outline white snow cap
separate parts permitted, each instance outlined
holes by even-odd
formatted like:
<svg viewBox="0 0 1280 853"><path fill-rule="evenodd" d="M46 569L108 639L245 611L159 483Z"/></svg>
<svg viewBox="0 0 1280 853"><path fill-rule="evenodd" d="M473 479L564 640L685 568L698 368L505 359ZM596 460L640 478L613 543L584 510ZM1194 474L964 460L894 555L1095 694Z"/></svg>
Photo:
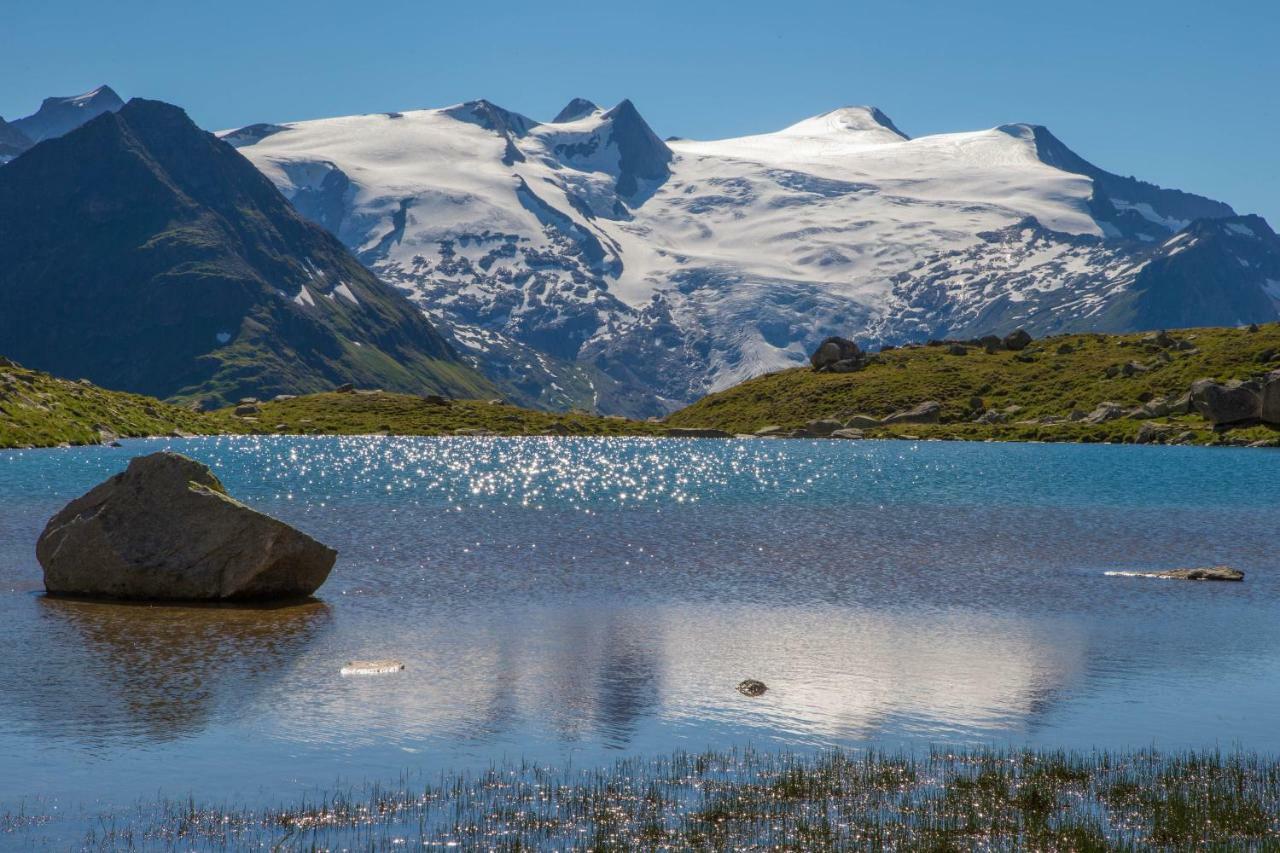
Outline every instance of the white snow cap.
<svg viewBox="0 0 1280 853"><path fill-rule="evenodd" d="M854 105L842 107L798 122L780 131L780 135L795 136L823 136L835 134L856 134L869 136L868 141L898 142L908 139L881 110L873 106Z"/></svg>

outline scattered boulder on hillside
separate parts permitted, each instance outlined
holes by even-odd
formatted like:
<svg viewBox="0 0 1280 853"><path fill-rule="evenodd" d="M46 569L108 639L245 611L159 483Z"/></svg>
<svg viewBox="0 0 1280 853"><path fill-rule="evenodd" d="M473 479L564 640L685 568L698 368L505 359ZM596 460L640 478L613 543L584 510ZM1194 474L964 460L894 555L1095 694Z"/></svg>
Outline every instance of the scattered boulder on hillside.
<svg viewBox="0 0 1280 853"><path fill-rule="evenodd" d="M336 552L288 525L233 500L208 466L184 456L167 451L133 459L127 468L70 503L50 520L36 546L37 557L43 568L46 590L51 594L138 600L216 600L301 598L313 594L328 577L336 558Z"/></svg>
<svg viewBox="0 0 1280 853"><path fill-rule="evenodd" d="M1003 340L1003 344L1006 349L1014 351L1019 351L1025 349L1033 340L1031 335L1021 328L1008 335Z"/></svg>
<svg viewBox="0 0 1280 853"><path fill-rule="evenodd" d="M1193 384L1191 390L1192 403L1199 414L1216 426L1260 419L1262 404L1261 387L1256 383L1237 380L1225 383L1219 383L1211 379L1200 379Z"/></svg>
<svg viewBox="0 0 1280 853"><path fill-rule="evenodd" d="M1280 425L1280 370L1270 372L1262 381L1261 403L1259 415L1262 421L1269 424Z"/></svg>
<svg viewBox="0 0 1280 853"><path fill-rule="evenodd" d="M1143 422L1134 441L1138 444L1160 444L1167 443L1174 435L1178 428L1175 424L1158 424L1150 422Z"/></svg>
<svg viewBox="0 0 1280 853"><path fill-rule="evenodd" d="M941 404L936 401L926 401L910 409L899 411L884 418L881 422L884 425L900 423L925 424L934 424L940 421Z"/></svg>
<svg viewBox="0 0 1280 853"><path fill-rule="evenodd" d="M835 365L846 362L857 364L864 362L865 356L856 342L841 337L833 336L825 339L810 357L810 361L815 371L831 370ZM843 365L842 370L847 371L852 365Z"/></svg>
<svg viewBox="0 0 1280 853"><path fill-rule="evenodd" d="M1083 418L1084 422L1090 424L1099 424L1126 416L1127 410L1123 407L1113 402L1102 402L1095 409Z"/></svg>
<svg viewBox="0 0 1280 853"><path fill-rule="evenodd" d="M863 414L854 414L845 422L844 427L850 429L866 429L878 427L882 424L881 419L871 416Z"/></svg>
<svg viewBox="0 0 1280 853"><path fill-rule="evenodd" d="M962 344L954 343L949 345L948 352L950 355L963 356L968 354L968 348Z"/></svg>
<svg viewBox="0 0 1280 853"><path fill-rule="evenodd" d="M844 424L841 421L833 419L818 419L807 422L805 429L808 433L817 436L827 436L840 429L844 428Z"/></svg>

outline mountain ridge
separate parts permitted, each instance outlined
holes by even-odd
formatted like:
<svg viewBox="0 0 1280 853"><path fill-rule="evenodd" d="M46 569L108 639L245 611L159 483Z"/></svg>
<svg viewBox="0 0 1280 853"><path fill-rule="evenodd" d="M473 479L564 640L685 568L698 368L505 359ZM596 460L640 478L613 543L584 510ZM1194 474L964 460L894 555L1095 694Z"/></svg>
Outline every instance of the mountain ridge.
<svg viewBox="0 0 1280 853"><path fill-rule="evenodd" d="M134 99L117 111L106 111L70 133L41 142L0 170L0 341L9 355L35 368L66 376L85 377L105 387L218 406L241 397L324 390L347 380L411 391L492 393L492 387L461 362L451 347L398 292L377 280L336 239L298 214L263 176L229 146L196 127L181 109L160 102Z"/></svg>
<svg viewBox="0 0 1280 853"><path fill-rule="evenodd" d="M1212 294L1226 287L1251 320L1272 320L1277 302L1268 289L1274 241L1262 234L1250 262L1201 285L1181 271L1194 257L1175 255L1138 277L1167 240L1201 220L1235 217L1229 204L1106 172L1078 155L1040 125L1026 124L909 138L877 107L843 107L771 133L720 140L657 139L629 100L607 110L576 98L551 121L459 121L459 107L292 123L266 136L228 135L303 211L332 230L368 264L453 328L456 342L479 359L499 359L495 349L531 346L551 359L525 376L508 360L502 368L527 384L551 387L576 368L593 406L630 415L660 414L718 388L802 361L815 343L831 333L873 344L917 340L981 322L983 334L1029 324L1044 332L1114 322L1146 327L1169 315L1153 295L1163 290L1152 277L1180 278L1192 304L1213 305ZM553 392L520 401L527 405L565 405ZM485 114L517 116L490 104Z"/></svg>

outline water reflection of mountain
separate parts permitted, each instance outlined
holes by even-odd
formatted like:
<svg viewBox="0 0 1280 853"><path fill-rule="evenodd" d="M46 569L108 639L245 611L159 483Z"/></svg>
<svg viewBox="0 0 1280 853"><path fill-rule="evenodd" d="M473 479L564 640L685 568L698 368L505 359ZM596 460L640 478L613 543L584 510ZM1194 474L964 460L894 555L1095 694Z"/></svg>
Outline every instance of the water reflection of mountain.
<svg viewBox="0 0 1280 853"><path fill-rule="evenodd" d="M314 741L327 723L346 744L450 742L503 743L517 756L537 742L582 743L622 749L648 749L650 739L661 738L665 750L676 732L704 746L709 731L747 729L808 742L844 742L884 735L951 738L1022 732L1080 681L1089 647L1080 627L1070 620L1034 619L956 608L904 611L862 610L833 606L763 608L747 605L666 605L645 608L545 607L455 613L453 619L420 622L414 635L398 634L408 667L402 678L346 681L319 695L278 697L293 737ZM735 691L738 680L758 676L771 686L765 698L751 701Z"/></svg>
<svg viewBox="0 0 1280 853"><path fill-rule="evenodd" d="M323 602L311 602L280 608L145 606L44 598L40 599L37 630L30 632L29 672L6 679L7 707L22 716L17 725L41 736L107 743L122 740L167 741L198 733L220 714L235 715L291 668L295 660L330 624L330 611Z"/></svg>

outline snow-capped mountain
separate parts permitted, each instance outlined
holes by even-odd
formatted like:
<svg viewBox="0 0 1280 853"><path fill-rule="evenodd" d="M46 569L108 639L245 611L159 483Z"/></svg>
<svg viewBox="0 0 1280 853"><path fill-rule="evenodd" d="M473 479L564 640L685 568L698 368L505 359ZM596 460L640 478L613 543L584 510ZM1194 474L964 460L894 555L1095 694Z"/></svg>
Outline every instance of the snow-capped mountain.
<svg viewBox="0 0 1280 853"><path fill-rule="evenodd" d="M578 98L545 124L481 100L441 109L252 126L224 134L305 214L336 234L381 276L405 289L508 385L522 388L524 402L553 407L580 404L632 414L658 413L759 373L801 363L815 343L833 333L872 343L1007 331L1020 324L1036 332L1086 328L1126 329L1275 319L1280 301L1280 239L1257 217L1237 217L1227 204L1105 172L1083 160L1042 127L1021 124L910 139L875 107L845 107L768 134L713 141L659 140L628 100L608 110Z"/></svg>

